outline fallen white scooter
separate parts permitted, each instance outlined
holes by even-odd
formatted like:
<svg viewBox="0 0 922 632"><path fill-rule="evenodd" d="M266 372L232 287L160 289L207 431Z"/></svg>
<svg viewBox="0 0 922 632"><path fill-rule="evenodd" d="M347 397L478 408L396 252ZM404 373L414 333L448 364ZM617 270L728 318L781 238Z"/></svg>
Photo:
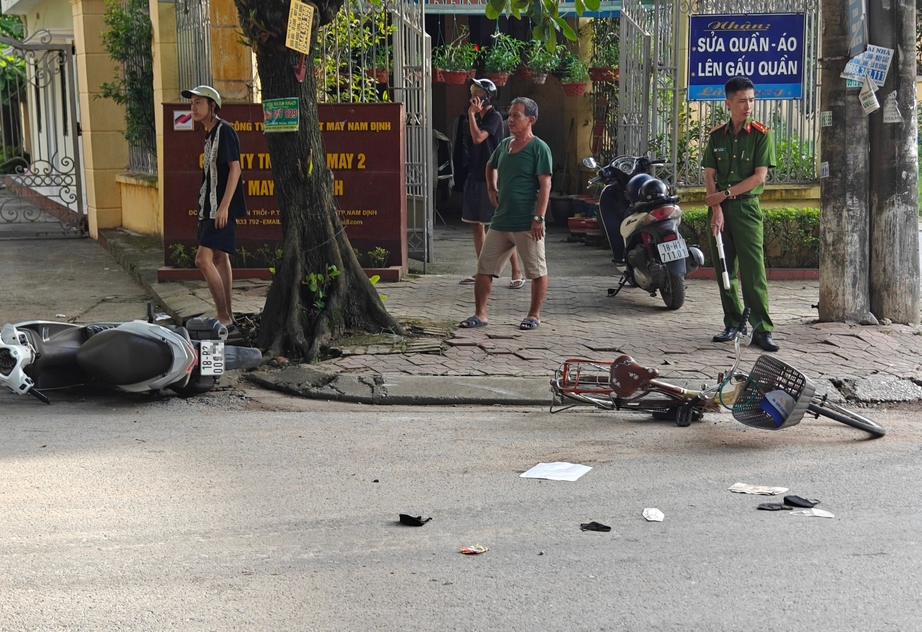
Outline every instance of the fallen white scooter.
<svg viewBox="0 0 922 632"><path fill-rule="evenodd" d="M263 360L258 349L226 345L227 329L215 318L193 318L183 327L159 325L152 322L151 310L147 321L82 325L49 321L33 321L4 325L0 331L0 384L20 395L30 394L49 404L43 391L96 383L123 391L138 393L153 392L168 388L182 395L191 395L212 390L225 370L256 368Z"/></svg>

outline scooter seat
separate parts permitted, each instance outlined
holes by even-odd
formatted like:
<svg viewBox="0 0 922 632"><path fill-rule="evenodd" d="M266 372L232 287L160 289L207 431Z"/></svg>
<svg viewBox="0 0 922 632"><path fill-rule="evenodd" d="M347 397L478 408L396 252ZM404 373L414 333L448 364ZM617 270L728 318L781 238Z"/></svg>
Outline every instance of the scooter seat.
<svg viewBox="0 0 922 632"><path fill-rule="evenodd" d="M169 346L164 342L122 329L110 329L93 335L77 352L76 359L81 368L96 380L108 385L129 385L152 379L169 371L173 361L173 355Z"/></svg>
<svg viewBox="0 0 922 632"><path fill-rule="evenodd" d="M644 367L628 355L621 355L613 362L610 372L610 382L614 393L620 397L629 397L650 380L655 379L659 374L657 369Z"/></svg>

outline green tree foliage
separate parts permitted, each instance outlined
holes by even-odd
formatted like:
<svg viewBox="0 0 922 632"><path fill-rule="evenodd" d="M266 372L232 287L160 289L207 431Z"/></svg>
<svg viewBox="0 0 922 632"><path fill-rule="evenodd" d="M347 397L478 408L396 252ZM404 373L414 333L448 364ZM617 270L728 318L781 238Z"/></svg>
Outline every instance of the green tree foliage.
<svg viewBox="0 0 922 632"><path fill-rule="evenodd" d="M557 33L562 33L565 38L575 42L577 34L559 14L559 0L490 0L486 6L485 13L489 19L494 20L502 15L511 16L521 20L523 15L531 19L533 25L532 38L545 43L548 50L554 51L557 44ZM599 9L601 0L575 0L575 10L579 16L587 10L594 11Z"/></svg>
<svg viewBox="0 0 922 632"><path fill-rule="evenodd" d="M0 91L4 104L8 104L11 93L17 92L17 88L25 81L25 64L24 59L16 55L8 48L4 48L0 53ZM17 16L0 15L0 36L21 41L24 35L24 28L21 19Z"/></svg>
<svg viewBox="0 0 922 632"><path fill-rule="evenodd" d="M106 0L105 23L108 29L101 37L104 48L111 59L120 65L116 69L114 81L101 84L101 96L126 107L126 123L125 138L131 145L143 145L155 137L156 126L153 87L152 26L149 14L150 6L148 0Z"/></svg>

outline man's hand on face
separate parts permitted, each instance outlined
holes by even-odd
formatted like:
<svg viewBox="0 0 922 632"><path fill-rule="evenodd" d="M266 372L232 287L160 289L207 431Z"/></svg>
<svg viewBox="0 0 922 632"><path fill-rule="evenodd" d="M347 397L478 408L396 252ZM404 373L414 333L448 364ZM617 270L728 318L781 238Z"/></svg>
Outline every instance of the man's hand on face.
<svg viewBox="0 0 922 632"><path fill-rule="evenodd" d="M479 114L483 109L482 101L481 97L473 96L470 100L469 112L473 114Z"/></svg>

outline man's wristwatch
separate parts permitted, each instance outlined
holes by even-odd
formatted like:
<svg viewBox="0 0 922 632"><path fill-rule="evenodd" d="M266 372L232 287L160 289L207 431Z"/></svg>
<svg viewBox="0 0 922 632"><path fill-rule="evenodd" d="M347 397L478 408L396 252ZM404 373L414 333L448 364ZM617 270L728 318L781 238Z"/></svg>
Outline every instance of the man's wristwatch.
<svg viewBox="0 0 922 632"><path fill-rule="evenodd" d="M729 186L724 192L725 197L727 198L731 197L731 194Z"/></svg>
<svg viewBox="0 0 922 632"><path fill-rule="evenodd" d="M535 215L533 219L533 221L541 223L543 223L545 219L543 216Z"/></svg>

